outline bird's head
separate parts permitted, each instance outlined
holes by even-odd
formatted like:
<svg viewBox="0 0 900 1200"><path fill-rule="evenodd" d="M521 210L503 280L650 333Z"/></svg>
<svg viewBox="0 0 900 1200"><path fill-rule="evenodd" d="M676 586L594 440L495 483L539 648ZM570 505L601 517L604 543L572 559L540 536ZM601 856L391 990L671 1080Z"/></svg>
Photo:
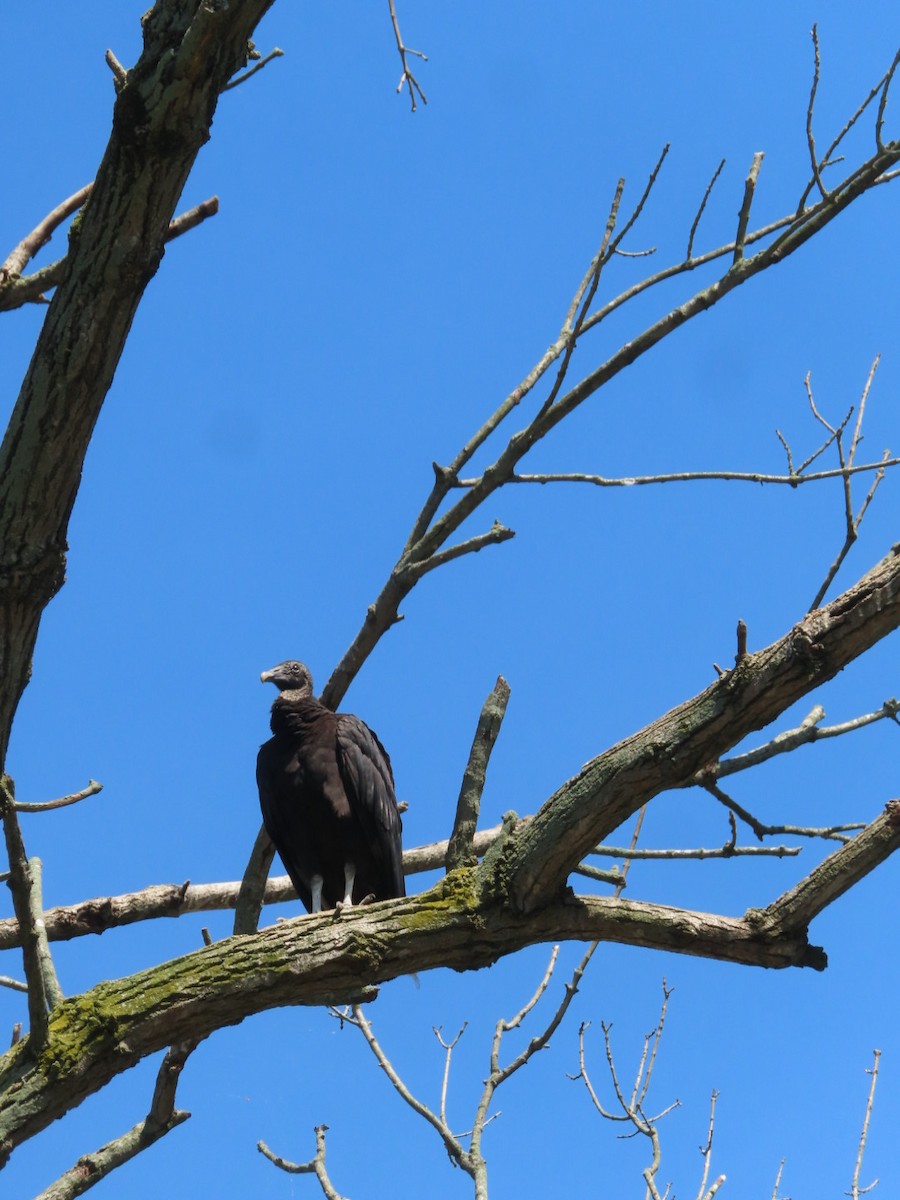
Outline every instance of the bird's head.
<svg viewBox="0 0 900 1200"><path fill-rule="evenodd" d="M294 660L289 660L261 673L260 679L262 683L271 682L282 692L300 693L304 696L311 696L313 689L312 677L307 667L301 662Z"/></svg>

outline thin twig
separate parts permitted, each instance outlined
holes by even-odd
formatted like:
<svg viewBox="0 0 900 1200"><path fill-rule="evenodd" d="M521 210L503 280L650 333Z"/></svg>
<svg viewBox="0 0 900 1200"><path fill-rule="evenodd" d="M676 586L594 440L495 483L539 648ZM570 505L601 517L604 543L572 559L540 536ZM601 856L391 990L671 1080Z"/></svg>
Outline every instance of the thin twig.
<svg viewBox="0 0 900 1200"><path fill-rule="evenodd" d="M284 56L284 51L276 46L271 52L242 74L237 76L225 85L223 92L230 90L245 82L275 59Z"/></svg>
<svg viewBox="0 0 900 1200"><path fill-rule="evenodd" d="M433 1032L445 1052L445 1059L441 1085L440 1104L440 1120L447 1127L447 1096L452 1055L453 1051L463 1035L468 1025L467 1021L462 1025L457 1034L449 1043L443 1039L441 1027L433 1027Z"/></svg>
<svg viewBox="0 0 900 1200"><path fill-rule="evenodd" d="M727 159L723 158L714 172L707 186L690 230L685 257L685 262L691 262L693 254L693 244L702 216L715 184L726 164Z"/></svg>
<svg viewBox="0 0 900 1200"><path fill-rule="evenodd" d="M742 857L795 857L801 853L802 847L775 846L739 846L729 844L723 847L713 848L631 849L602 844L590 852L593 854L606 857L627 859L631 861L671 861L702 860Z"/></svg>
<svg viewBox="0 0 900 1200"><path fill-rule="evenodd" d="M47 303L45 292L60 285L65 280L69 261L67 256L24 277L5 276L0 268L0 311L10 311L29 303ZM218 198L214 196L171 220L165 237L166 242L173 240L217 213L219 208Z"/></svg>
<svg viewBox="0 0 900 1200"><path fill-rule="evenodd" d="M16 801L14 805L16 812L35 813L50 811L74 804L99 793L103 789L103 785L95 780L91 779L86 787L79 791L51 801L39 802L26 802Z"/></svg>
<svg viewBox="0 0 900 1200"><path fill-rule="evenodd" d="M12 276L20 275L29 261L33 259L42 247L50 241L54 232L64 220L84 205L94 184L90 182L56 206L14 249L0 267L0 281Z"/></svg>
<svg viewBox="0 0 900 1200"><path fill-rule="evenodd" d="M711 780L705 780L700 784L705 790L733 813L739 819L749 826L760 840L767 836L780 835L799 836L837 841L844 844L853 840L849 835L865 828L865 823L851 823L818 828L789 825L769 825L760 821Z"/></svg>
<svg viewBox="0 0 900 1200"><path fill-rule="evenodd" d="M127 71L110 48L105 51L105 60L113 75L114 79L114 86L117 93L122 89L127 81Z"/></svg>
<svg viewBox="0 0 900 1200"><path fill-rule="evenodd" d="M323 1124L315 1127L316 1147L315 1157L305 1164L293 1163L273 1153L264 1141L258 1141L257 1146L259 1151L281 1170L291 1174L315 1174L326 1200L346 1200L334 1187L327 1172L325 1164L326 1153L325 1136L329 1126Z"/></svg>
<svg viewBox="0 0 900 1200"><path fill-rule="evenodd" d="M653 484L665 484L677 482L693 482L716 481L788 485L795 488L800 484L838 478L843 479L861 473L882 472L887 468L900 465L900 456L875 462L805 474L795 472L785 475L756 472L705 471L681 472L643 476L609 477L586 473L571 472L512 474L508 482L515 484L582 483L608 488L627 488ZM480 478L456 478L452 486L460 488L473 488L481 482Z"/></svg>
<svg viewBox="0 0 900 1200"><path fill-rule="evenodd" d="M739 213L737 231L734 244L733 263L737 264L743 259L750 213L761 166L764 156L764 152L756 152L746 179L743 200Z"/></svg>
<svg viewBox="0 0 900 1200"><path fill-rule="evenodd" d="M854 1167L849 1195L852 1200L859 1200L859 1197L873 1190L878 1182L877 1178L871 1183L865 1187L860 1187L859 1180L868 1139L869 1126L873 1109L875 1092L877 1081L881 1051L877 1048L874 1053L873 1067L866 1072L871 1078L857 1156Z"/></svg>
<svg viewBox="0 0 900 1200"><path fill-rule="evenodd" d="M420 51L409 48L404 44L399 26L394 0L389 0L390 15L398 50L402 65L402 75L395 91L399 94L405 83L408 89L411 103L411 111L415 112L417 108L416 97L417 93L426 106L428 101L421 87L409 67L407 55L412 55L427 63L427 55Z"/></svg>
<svg viewBox="0 0 900 1200"><path fill-rule="evenodd" d="M782 732L766 743L749 751L710 764L689 782L702 787L710 779L719 779L750 768L781 754L791 752L802 745L855 732L881 720L888 719L897 723L900 712L900 701L892 698L885 700L880 709L832 726L820 726L826 711L817 704L796 728Z"/></svg>
<svg viewBox="0 0 900 1200"><path fill-rule="evenodd" d="M811 32L814 51L814 72L807 109L806 128L807 143L811 162L812 175L820 194L824 200L828 194L821 179L820 168L816 153L813 129L813 119L816 95L820 78L820 50L818 37L817 24L814 23Z"/></svg>

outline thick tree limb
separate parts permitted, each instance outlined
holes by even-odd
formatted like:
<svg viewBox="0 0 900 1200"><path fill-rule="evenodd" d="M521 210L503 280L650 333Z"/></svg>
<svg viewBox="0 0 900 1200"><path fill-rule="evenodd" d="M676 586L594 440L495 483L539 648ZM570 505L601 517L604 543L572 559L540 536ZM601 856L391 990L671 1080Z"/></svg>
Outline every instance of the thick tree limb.
<svg viewBox="0 0 900 1200"><path fill-rule="evenodd" d="M255 933L262 906L296 899L296 893L288 875L264 879L274 851L267 837L259 851L269 860L260 859L260 871L252 872L254 880L262 879L265 890L248 897L246 880L204 884L158 884L134 892L85 900L72 905L54 907L43 912L48 941L65 941L148 920L180 917L188 913L239 909L247 904L242 919L249 924L236 932ZM406 876L445 867L448 840L405 850L403 861ZM20 926L15 917L0 919L0 951L21 946ZM475 854L480 858L501 834L502 825L475 833L473 844Z"/></svg>
<svg viewBox="0 0 900 1200"><path fill-rule="evenodd" d="M813 872L810 877L764 910L752 910L740 919L617 898L565 897L523 917L505 903L506 849L495 850L478 869L452 872L426 894L345 910L337 920L333 913L298 918L253 935L222 940L184 957L119 980L106 982L55 1007L43 1045L25 1037L0 1059L0 1164L20 1144L145 1056L171 1043L196 1040L255 1013L279 1006L351 1003L372 999L377 984L401 975L440 966L474 970L531 944L564 940L613 941L757 966L825 966L825 953L807 942L807 921L900 846L900 802L892 802L882 817ZM507 834L506 847L515 847L515 837Z"/></svg>
<svg viewBox="0 0 900 1200"><path fill-rule="evenodd" d="M175 1041L200 1038L252 1014L279 1006L350 1003L373 998L373 986L399 975L440 966L473 970L530 944L568 940L610 940L758 966L824 966L824 954L808 944L804 931L781 930L775 938L758 922L612 898L582 897L552 904L525 918L498 901L484 898L483 869L453 872L426 894L347 910L336 920L333 913L298 918L249 936L225 939L186 956L122 979L101 983L88 992L65 1001L55 1010L44 1049L37 1052L27 1037L0 1058L0 1164L14 1148L141 1059Z"/></svg>
<svg viewBox="0 0 900 1200"><path fill-rule="evenodd" d="M900 625L900 544L855 585L824 608L808 615L777 643L747 657L704 692L666 714L651 725L597 757L544 804L532 820L515 835L506 851L511 900L526 913L560 892L570 871L587 853L644 804L663 790L682 786L708 763L715 761L748 734L768 724L799 698L830 678Z"/></svg>
<svg viewBox="0 0 900 1200"><path fill-rule="evenodd" d="M80 481L87 446L145 288L159 266L170 221L199 149L206 142L220 92L246 60L249 37L273 0L245 0L227 5L159 0L144 18L144 52L128 74L115 99L112 133L89 198L71 232L67 273L53 297L0 451L0 711L0 766L4 759L12 719L29 674L32 652L42 611L64 580L67 525Z"/></svg>
<svg viewBox="0 0 900 1200"><path fill-rule="evenodd" d="M195 1047L195 1043L188 1043L168 1049L159 1071L150 1108L146 1117L127 1132L93 1152L81 1156L74 1166L39 1195L34 1200L71 1200L87 1191L117 1168L135 1157L190 1117L190 1112L175 1109L174 1105L177 1082L187 1057Z"/></svg>

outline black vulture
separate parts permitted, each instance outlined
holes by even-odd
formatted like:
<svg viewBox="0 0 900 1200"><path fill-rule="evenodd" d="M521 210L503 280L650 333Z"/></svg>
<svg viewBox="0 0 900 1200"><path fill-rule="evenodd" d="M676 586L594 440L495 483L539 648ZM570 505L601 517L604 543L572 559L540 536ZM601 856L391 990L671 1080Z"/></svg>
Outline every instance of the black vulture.
<svg viewBox="0 0 900 1200"><path fill-rule="evenodd" d="M401 843L401 824L389 756L375 734L357 716L334 713L314 698L311 674L304 663L287 661L261 674L261 681L274 683L280 692L271 709L272 738L260 747L257 764L257 780L264 825L307 911L316 912L362 901L370 895L377 900L405 896Z"/></svg>

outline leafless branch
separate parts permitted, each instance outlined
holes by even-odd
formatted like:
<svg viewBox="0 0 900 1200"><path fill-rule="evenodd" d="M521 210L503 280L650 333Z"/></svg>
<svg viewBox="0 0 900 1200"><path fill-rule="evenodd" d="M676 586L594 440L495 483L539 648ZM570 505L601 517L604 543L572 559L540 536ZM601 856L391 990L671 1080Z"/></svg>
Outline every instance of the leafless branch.
<svg viewBox="0 0 900 1200"><path fill-rule="evenodd" d="M633 285L592 313L587 311L602 263L612 255L641 212L663 161L658 162L634 212L616 236L607 239L579 285L558 338L446 467L436 468L434 484L413 524L402 554L376 600L368 609L366 620L327 682L322 699L330 707L336 707L353 677L384 633L396 622L399 606L424 571L445 560L442 550L457 530L496 490L514 479L519 461L561 421L632 362L694 316L709 309L746 280L780 262L806 242L864 192L893 176L900 154L900 143L891 142L835 184L826 199L755 230L749 230L749 217L762 157L755 155L746 183L735 240L720 248L676 263ZM573 335L582 335L642 292L728 255L732 264L719 278L664 314L562 394L561 380L566 378L573 352ZM555 363L559 363L555 384L530 423L509 438L489 468L465 485L455 503L443 505L473 455L545 377ZM747 248L763 240L766 246L748 257Z"/></svg>
<svg viewBox="0 0 900 1200"><path fill-rule="evenodd" d="M449 871L461 866L471 866L478 862L473 843L489 760L504 717L510 693L509 685L503 677L499 676L481 711L459 793L453 827L446 854L446 869Z"/></svg>
<svg viewBox="0 0 900 1200"><path fill-rule="evenodd" d="M825 718L825 710L820 705L816 705L798 727L778 734L768 742L749 751L719 761L709 765L696 775L689 783L704 787L707 781L720 779L755 766L778 755L790 752L803 745L857 731L881 720L888 719L899 725L900 701L891 697L885 701L879 710L832 726L824 727L819 724Z"/></svg>
<svg viewBox="0 0 900 1200"><path fill-rule="evenodd" d="M280 57L284 56L284 51L276 46L269 54L262 58L253 66L227 83L222 91L227 91L236 87L245 82L260 71L272 61Z"/></svg>
<svg viewBox="0 0 900 1200"><path fill-rule="evenodd" d="M622 847L599 845L592 853L605 857L624 858L634 861L668 861L716 859L738 857L795 857L801 853L801 847L778 846L774 847L760 846L738 846L729 844L725 846L705 848L638 849L632 850Z"/></svg>
<svg viewBox="0 0 900 1200"><path fill-rule="evenodd" d="M656 1181L662 1161L659 1122L681 1104L677 1099L655 1115L648 1115L645 1108L663 1034L671 991L664 980L662 1005L656 1028L644 1039L630 1096L626 1098L625 1091L619 1079L611 1042L611 1023L601 1022L606 1059L612 1087L620 1112L611 1111L604 1106L589 1074L586 1062L585 1042L591 1022L583 1022L579 1029L579 1073L568 1077L583 1082L592 1104L601 1117L609 1121L629 1124L633 1128L631 1136L640 1135L646 1137L650 1144L651 1160L641 1173L651 1200L662 1200L670 1194L671 1184L661 1194ZM708 1187L708 1182L714 1136L717 1093L713 1090L706 1142L700 1149L704 1164L696 1200L712 1200L725 1180L722 1174Z"/></svg>
<svg viewBox="0 0 900 1200"><path fill-rule="evenodd" d="M33 259L42 247L49 242L59 225L84 204L90 193L94 183L88 183L55 207L10 254L0 267L0 281L5 282L9 277L20 275L29 261Z"/></svg>
<svg viewBox="0 0 900 1200"><path fill-rule="evenodd" d="M16 813L13 781L6 775L0 781L0 812L2 816L10 874L10 883L16 920L21 931L24 973L27 985L30 1036L38 1047L42 1047L47 1040L49 1011L60 998L59 986L52 965L42 910L40 860L27 857Z"/></svg>
<svg viewBox="0 0 900 1200"><path fill-rule="evenodd" d="M47 302L44 293L60 285L65 279L69 261L67 256L27 276L21 277L6 273L0 268L0 312L13 310L28 303ZM171 220L164 240L171 241L192 229L219 211L219 198L214 196ZM92 184L81 191L89 192Z"/></svg>
<svg viewBox="0 0 900 1200"><path fill-rule="evenodd" d="M146 1117L129 1131L92 1153L83 1155L74 1166L38 1196L34 1200L73 1200L108 1176L115 1169L134 1158L190 1117L190 1112L174 1109L175 1095L179 1077L188 1056L197 1045L194 1041L168 1049L159 1070L150 1107Z"/></svg>
<svg viewBox="0 0 900 1200"><path fill-rule="evenodd" d="M811 164L812 176L822 198L826 199L828 194L821 179L820 166L816 152L813 130L813 119L816 95L820 78L820 70L821 64L817 25L814 24L811 31L814 53L814 73L810 93L807 111L806 128L807 141Z"/></svg>
<svg viewBox="0 0 900 1200"><path fill-rule="evenodd" d="M897 68L900 63L900 52L899 50L884 78L875 125L875 135L876 145L880 150L883 145L883 125L890 87Z"/></svg>
<svg viewBox="0 0 900 1200"><path fill-rule="evenodd" d="M736 264L743 259L750 213L760 170L764 156L764 152L756 152L746 179L743 199L738 218L738 223L733 252L733 263Z"/></svg>
<svg viewBox="0 0 900 1200"><path fill-rule="evenodd" d="M346 1010L338 1014L341 1018L359 1029L380 1066L404 1102L433 1127L440 1137L451 1160L469 1173L467 1153L459 1140L452 1132L446 1121L413 1095L388 1058L377 1039L371 1026L361 1006L355 1004L350 1010L349 1016Z"/></svg>
<svg viewBox="0 0 900 1200"><path fill-rule="evenodd" d="M886 468L900 465L900 456L875 462L805 474L798 473L780 474L756 472L704 471L666 473L644 476L608 477L589 473L563 472L534 474L514 473L508 482L516 484L578 483L587 483L599 487L616 488L679 482L723 481L786 485L796 487L804 483L817 482L834 478L847 478L855 474L875 472L882 474ZM458 478L452 486L460 488L470 488L479 484L480 478Z"/></svg>
<svg viewBox="0 0 900 1200"><path fill-rule="evenodd" d="M27 984L8 976L0 976L0 987L5 987L11 990L27 993L28 989Z"/></svg>
<svg viewBox="0 0 900 1200"><path fill-rule="evenodd" d="M785 1164L785 1159L783 1158L780 1162L772 1192L771 1200L778 1200L778 1194Z"/></svg>
<svg viewBox="0 0 900 1200"><path fill-rule="evenodd" d="M864 823L851 823L822 827L807 827L785 824L767 824L761 821L710 780L701 783L705 790L737 817L750 827L760 841L766 836L785 835L818 838L846 843L851 840L850 834L865 828Z"/></svg>
<svg viewBox="0 0 900 1200"><path fill-rule="evenodd" d="M127 81L127 71L110 48L105 53L105 60L113 75L115 91L118 93Z"/></svg>
<svg viewBox="0 0 900 1200"><path fill-rule="evenodd" d="M688 262L692 260L694 239L711 193L716 182L725 166L726 161L723 157L713 174L705 191L696 215L690 229L685 258Z"/></svg>
<svg viewBox="0 0 900 1200"><path fill-rule="evenodd" d="M431 555L426 559L411 565L408 569L411 575L416 579L440 566L470 553L476 553L488 546L498 544L511 539L516 535L514 531L495 521L491 529L486 532L467 539L463 542Z"/></svg>
<svg viewBox="0 0 900 1200"><path fill-rule="evenodd" d="M447 1096L452 1055L467 1027L468 1022L464 1022L455 1037L449 1042L444 1039L442 1033L442 1027L433 1027L433 1031L439 1043L445 1052L444 1067L441 1084L440 1103L440 1120L445 1127L449 1127L447 1120Z"/></svg>
<svg viewBox="0 0 900 1200"><path fill-rule="evenodd" d="M103 789L103 785L95 780L91 779L86 787L79 791L51 801L37 802L26 802L14 801L14 807L17 812L34 813L49 811L69 806L99 793Z"/></svg>
<svg viewBox="0 0 900 1200"><path fill-rule="evenodd" d="M868 1138L869 1126L873 1109L875 1092L877 1081L881 1051L877 1049L873 1053L873 1067L867 1071L871 1078L858 1150L853 1172L850 1190L848 1194L852 1200L859 1200L859 1197L872 1191L879 1181L876 1179L866 1187L861 1187L859 1181Z"/></svg>
<svg viewBox="0 0 900 1200"><path fill-rule="evenodd" d="M316 1153L313 1159L304 1164L296 1164L273 1153L264 1141L258 1141L257 1146L258 1150L281 1170L291 1174L315 1174L326 1200L346 1200L334 1187L327 1172L325 1162L326 1154L325 1135L329 1127L323 1124L315 1127L316 1145Z"/></svg>
<svg viewBox="0 0 900 1200"><path fill-rule="evenodd" d="M264 825L262 825L256 839L240 885L235 905L235 914L233 931L235 935L256 932L260 914L267 892L267 876L276 852Z"/></svg>
<svg viewBox="0 0 900 1200"><path fill-rule="evenodd" d="M405 83L408 90L411 103L411 111L415 112L417 107L416 96L420 97L423 103L427 105L427 99L419 83L410 69L407 56L412 55L426 62L428 61L427 55L420 51L409 48L404 44L399 26L394 0L389 0L390 14L398 50L402 65L402 74L396 90L399 95Z"/></svg>

